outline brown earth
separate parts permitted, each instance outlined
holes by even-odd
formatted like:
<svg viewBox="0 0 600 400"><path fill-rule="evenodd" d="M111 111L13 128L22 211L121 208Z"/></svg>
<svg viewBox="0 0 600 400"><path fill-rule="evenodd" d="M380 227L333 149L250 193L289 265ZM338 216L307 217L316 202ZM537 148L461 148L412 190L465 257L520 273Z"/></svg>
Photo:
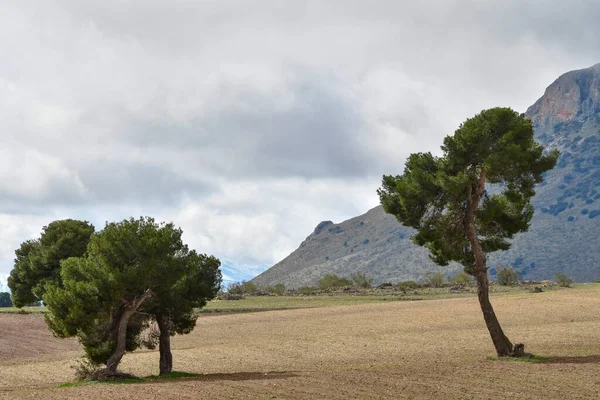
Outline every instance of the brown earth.
<svg viewBox="0 0 600 400"><path fill-rule="evenodd" d="M506 398L527 399L600 398L600 285L591 285L581 288L535 294L524 293L494 297L493 301L507 334L515 341L526 343L526 350L552 359L539 363L492 360L493 349L475 298L466 298L412 302L399 302L202 317L192 334L174 338L174 366L176 370L200 373L201 377L152 383L120 385L95 385L58 389L60 383L73 380L73 371L69 368L77 358L76 343L52 338L39 317L0 314L1 349L0 354L0 398L38 398L49 399L82 398L99 399L108 398L279 399L397 399L401 398L494 399ZM122 369L140 376L157 374L159 356L155 350L126 355Z"/></svg>
<svg viewBox="0 0 600 400"><path fill-rule="evenodd" d="M51 333L47 327L43 318L40 314L27 314L25 315L5 313L0 313L0 366L3 366L16 363L22 363L26 360L39 361L56 359L58 354L65 352L70 356L75 358L80 355L81 350L75 339L64 340L60 340L53 338ZM3 375L0 371L0 383L2 380Z"/></svg>

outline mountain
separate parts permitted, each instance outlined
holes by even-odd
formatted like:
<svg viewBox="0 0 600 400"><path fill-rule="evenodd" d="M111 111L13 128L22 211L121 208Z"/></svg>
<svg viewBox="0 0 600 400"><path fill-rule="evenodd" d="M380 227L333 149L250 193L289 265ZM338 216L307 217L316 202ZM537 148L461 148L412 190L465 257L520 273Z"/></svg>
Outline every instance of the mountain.
<svg viewBox="0 0 600 400"><path fill-rule="evenodd" d="M376 283L414 279L429 271L437 271L438 267L429 260L425 249L414 245L409 239L414 230L398 223L395 217L385 213L382 207L378 206L365 214L337 224L327 221L321 222L296 251L274 266L251 280L259 286L267 286L277 283L283 283L289 288L305 285L316 285L321 277L327 273L334 273L344 277L355 273L364 273L374 278ZM455 266L447 272L456 272L459 268Z"/></svg>
<svg viewBox="0 0 600 400"><path fill-rule="evenodd" d="M561 76L547 88L543 96L527 110L526 115L533 122L536 139L548 149L558 149L561 153L556 167L545 175L545 181L536 188L537 193L533 200L535 212L529 231L517 236L510 250L491 254L489 258L490 274L493 279L498 265L512 265L521 272L523 279L553 279L557 272L564 272L577 281L592 281L600 277L600 63L590 68L569 72ZM345 277L358 272L373 276L375 283L422 279L427 272L440 270L450 276L461 268L455 265L441 269L430 261L426 250L413 244L409 239L414 230L401 225L379 206L358 217L336 224L329 221L321 222L299 247L287 257L252 280L255 284L265 286L283 282L287 287L315 285L324 274L331 272Z"/></svg>

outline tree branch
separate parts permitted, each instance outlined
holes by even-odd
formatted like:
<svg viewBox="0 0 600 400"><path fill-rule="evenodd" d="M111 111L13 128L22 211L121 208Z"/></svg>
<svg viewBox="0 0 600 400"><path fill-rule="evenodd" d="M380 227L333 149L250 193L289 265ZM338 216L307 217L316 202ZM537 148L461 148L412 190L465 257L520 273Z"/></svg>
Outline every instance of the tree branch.
<svg viewBox="0 0 600 400"><path fill-rule="evenodd" d="M154 294L151 289L148 288L139 298L135 299L131 302L130 302L128 306L128 310L136 311L146 300L153 296L154 296Z"/></svg>

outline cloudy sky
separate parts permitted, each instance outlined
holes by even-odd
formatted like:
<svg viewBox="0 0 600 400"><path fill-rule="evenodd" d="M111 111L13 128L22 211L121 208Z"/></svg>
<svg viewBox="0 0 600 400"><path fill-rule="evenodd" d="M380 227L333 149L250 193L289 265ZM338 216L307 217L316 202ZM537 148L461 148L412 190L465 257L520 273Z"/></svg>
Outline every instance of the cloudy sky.
<svg viewBox="0 0 600 400"><path fill-rule="evenodd" d="M222 258L228 279L248 279L291 253L321 220L340 221L361 214L379 203L375 193L383 173L400 173L406 155L416 151L437 151L444 135L451 134L461 121L487 107L508 106L524 112L561 73L600 63L600 4L595 0L408 1L392 0L294 0L98 1L74 0L38 1L0 0L0 282L11 270L14 250L22 241L38 236L42 227L53 220L67 217L89 220L101 229L105 222L146 214L181 226L189 246Z"/></svg>

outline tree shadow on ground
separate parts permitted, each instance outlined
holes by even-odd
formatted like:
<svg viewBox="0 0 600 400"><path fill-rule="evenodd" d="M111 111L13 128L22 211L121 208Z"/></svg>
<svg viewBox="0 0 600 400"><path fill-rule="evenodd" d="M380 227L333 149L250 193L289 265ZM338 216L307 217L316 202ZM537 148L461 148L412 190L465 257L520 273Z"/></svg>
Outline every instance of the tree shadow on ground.
<svg viewBox="0 0 600 400"><path fill-rule="evenodd" d="M588 356L555 356L557 357L552 356L546 360L540 361L540 364L600 364L600 355L590 355Z"/></svg>

